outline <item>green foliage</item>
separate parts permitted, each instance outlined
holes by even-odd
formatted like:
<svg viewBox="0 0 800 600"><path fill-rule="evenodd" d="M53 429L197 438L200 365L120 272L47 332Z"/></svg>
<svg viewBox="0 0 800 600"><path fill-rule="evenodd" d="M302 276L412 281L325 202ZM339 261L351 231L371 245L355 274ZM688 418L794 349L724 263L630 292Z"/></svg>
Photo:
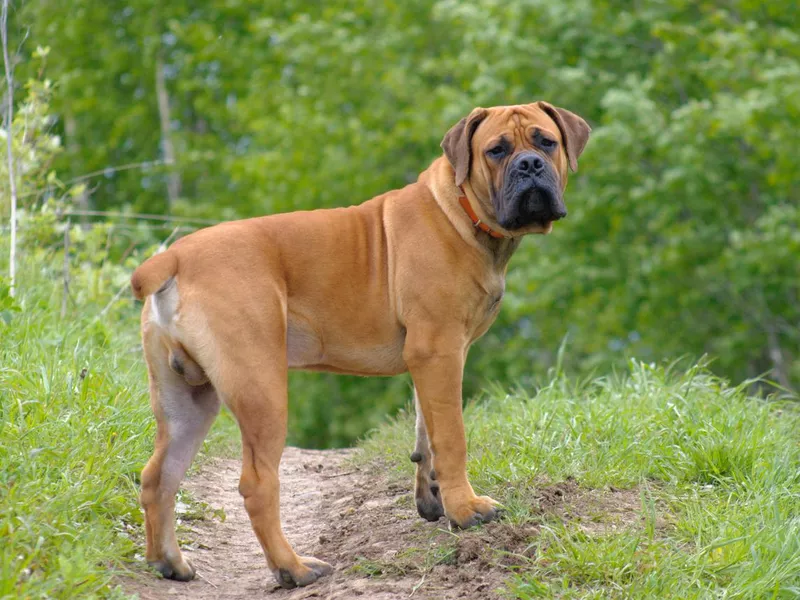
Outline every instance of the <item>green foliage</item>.
<svg viewBox="0 0 800 600"><path fill-rule="evenodd" d="M356 203L414 180L437 154L442 134L472 107L547 99L587 117L595 132L566 193L570 216L548 237L527 239L512 261L505 303L498 323L471 353L465 391L475 395L488 380L534 382L554 364L560 343L567 337L564 367L574 372L603 372L633 356L646 361L709 354L715 371L736 381L766 373L789 391L800 386L800 212L796 174L800 165L795 140L800 120L800 44L793 1L720 3L677 0L639 2L567 0L557 3L542 0L458 2L451 0L369 3L335 0L321 5L303 0L172 3L45 0L22 5L14 15L15 33L48 43L50 52L17 65L18 76L41 79L43 73L58 82L52 104L64 148L52 162L66 180L94 171L148 160L147 167L107 172L87 182L92 207L150 212L165 211L168 174L179 174L182 193L171 211L183 215L226 218ZM294 374L291 395L304 424L293 430L293 441L315 445L341 445L377 421L377 414L406 400L408 385ZM153 164L163 158L155 69L163 61L175 166Z"/></svg>
<svg viewBox="0 0 800 600"><path fill-rule="evenodd" d="M28 80L24 87L25 96L15 108L13 123L11 129L3 128L0 132L3 149L3 159L0 163L0 213L8 216L10 209L10 186L6 153L6 141L10 131L12 138L12 152L16 162L15 170L19 208L23 210L32 206L48 189L56 193L63 191L65 186L57 180L55 173L51 168L52 163L62 150L60 137L50 134L54 119L51 112L50 103L54 87L50 80L37 78ZM34 51L33 64L43 64L44 59L48 53L48 49L38 48Z"/></svg>
<svg viewBox="0 0 800 600"><path fill-rule="evenodd" d="M53 598L94 597L99 590L108 590L110 574L106 567L135 552L132 536L141 523L134 483L151 447L153 434L140 363L130 351L138 344L134 327L119 328L120 318L96 319L99 310L109 301L126 270L118 265L97 271L74 269L75 285L82 287L80 306L72 305L65 320L58 315L61 301L58 252L26 250L22 255L16 299L8 299L7 288L0 289L0 304L4 318L0 322L0 535L0 598ZM8 237L4 235L2 247L7 248Z"/></svg>
<svg viewBox="0 0 800 600"><path fill-rule="evenodd" d="M572 223L544 242L550 260L513 273L535 296L520 309L542 315L547 307L565 307L561 315L569 323L573 350L569 361L604 367L626 353L648 360L684 354L712 354L717 369L737 380L772 370L772 376L785 386L798 385L800 337L798 303L800 225L794 159L787 159L800 113L800 56L797 33L778 19L765 19L763 7L752 5L735 13L704 5L687 5L683 11L674 11L679 2L637 16L645 20L654 49L643 74L626 74L602 93L598 127L583 165L591 182L581 180L570 205ZM544 339L563 337L564 325L550 318L538 324Z"/></svg>
<svg viewBox="0 0 800 600"><path fill-rule="evenodd" d="M708 373L705 366L662 368L632 361L629 373L576 383L558 375L535 396L520 390L511 396L498 389L483 401L468 406L465 416L470 451L469 473L477 492L489 494L504 504L512 523L538 522L540 533L531 540L533 557L508 584L510 597L621 598L794 597L800 587L800 522L798 518L800 452L795 435L800 419L796 406L746 396L746 385L731 387ZM576 519L542 516L536 507L537 489L572 479L582 488L640 488L641 509L629 523L613 528L586 528ZM411 415L404 415L366 441L362 460L388 466L408 480L413 476L407 453L414 446Z"/></svg>

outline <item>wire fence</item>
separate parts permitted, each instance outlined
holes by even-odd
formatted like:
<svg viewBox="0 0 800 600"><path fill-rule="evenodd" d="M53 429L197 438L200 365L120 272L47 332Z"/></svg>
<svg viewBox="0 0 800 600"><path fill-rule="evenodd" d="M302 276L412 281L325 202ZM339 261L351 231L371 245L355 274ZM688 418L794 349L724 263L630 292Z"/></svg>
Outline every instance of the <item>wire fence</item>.
<svg viewBox="0 0 800 600"><path fill-rule="evenodd" d="M130 213L109 211L77 210L63 211L60 216L69 223L71 217L87 217L104 218L107 222L116 219L139 221L135 226L125 227L125 224L113 223L113 230L127 229L131 231L140 231L143 227L151 230L172 228L171 232L159 245L154 255L163 252L168 247L170 243L182 233L189 233L198 229L198 226L183 225L179 223L195 223L199 225L213 225L221 222L216 220L141 213ZM65 261L64 276L64 296L69 298L69 274L68 263L69 259L70 227L65 227L64 242ZM129 287L127 281L116 293L100 312L96 315L91 324L100 320L114 305ZM174 222L180 224L173 226Z"/></svg>
<svg viewBox="0 0 800 600"><path fill-rule="evenodd" d="M86 210L67 210L55 212L58 222L64 226L62 247L64 251L64 259L61 277L63 298L61 308L62 318L67 315L69 302L72 298L71 288L72 284L70 263L71 253L75 251L75 246L72 240L72 225L79 225L78 219L88 217L95 219L89 225L103 224L108 226L109 244L112 236L124 233L138 233L142 230L156 232L161 231L170 233L163 238L154 254L164 251L176 238L206 226L213 225L222 222L217 220L191 217L110 211ZM91 322L93 323L103 318L130 287L126 281ZM23 232L29 227L23 218L17 224L18 231ZM5 224L0 227L0 232L10 232L10 225ZM127 256L132 247L122 255ZM136 246L135 242L131 245Z"/></svg>
<svg viewBox="0 0 800 600"><path fill-rule="evenodd" d="M165 222L174 223L192 223L200 225L213 225L221 222L217 220L200 218L150 214L134 213L107 211L83 210L71 210L60 213L60 216L67 217L99 217L109 219L124 219Z"/></svg>
<svg viewBox="0 0 800 600"><path fill-rule="evenodd" d="M109 226L108 230L107 251L115 234L131 234L149 231L160 237L155 232L171 232L160 243L155 253L163 252L173 240L181 235L190 233L200 228L217 224L222 221L207 218L112 211L91 210L84 208L72 208L68 210L56 210L55 215L59 223L64 226L63 241L64 258L62 272L63 299L60 311L62 318L66 316L71 298L71 253L77 251L71 238L73 222L84 228L101 223ZM62 199L68 194L67 189L71 186L84 183L98 177L108 177L121 171L140 170L145 171L170 165L165 160L155 159L108 167L83 174L57 184L63 193ZM0 224L0 233L10 233L13 238L18 231L24 232L28 227L27 219L16 216L12 210L12 218ZM102 318L123 295L128 288L127 281L96 316L92 323ZM42 196L53 193L54 189L51 184L47 188L28 190L19 195L20 199ZM16 242L12 238L10 272L13 293ZM123 260L137 245L135 239L123 254ZM13 189L15 179L12 174L10 181ZM132 235L125 235L129 240Z"/></svg>

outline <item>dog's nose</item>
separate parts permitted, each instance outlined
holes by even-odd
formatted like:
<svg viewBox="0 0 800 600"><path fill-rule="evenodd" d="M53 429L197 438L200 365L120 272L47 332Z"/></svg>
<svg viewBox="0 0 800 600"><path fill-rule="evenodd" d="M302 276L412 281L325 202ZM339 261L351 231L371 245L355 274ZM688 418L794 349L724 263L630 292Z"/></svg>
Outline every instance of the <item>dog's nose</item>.
<svg viewBox="0 0 800 600"><path fill-rule="evenodd" d="M545 164L542 158L534 154L526 154L520 156L517 162L517 169L522 172L537 175L541 174L545 167Z"/></svg>
<svg viewBox="0 0 800 600"><path fill-rule="evenodd" d="M562 207L555 207L552 211L552 216L554 221L562 219L566 217L568 213L566 207L560 206Z"/></svg>

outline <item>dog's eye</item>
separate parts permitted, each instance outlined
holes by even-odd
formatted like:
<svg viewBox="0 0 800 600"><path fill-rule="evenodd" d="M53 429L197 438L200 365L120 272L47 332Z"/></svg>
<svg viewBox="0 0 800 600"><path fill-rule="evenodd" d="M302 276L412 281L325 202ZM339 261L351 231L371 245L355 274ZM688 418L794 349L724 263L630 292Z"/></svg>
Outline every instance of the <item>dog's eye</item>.
<svg viewBox="0 0 800 600"><path fill-rule="evenodd" d="M552 149L556 147L557 143L557 142L548 138L541 138L540 143L541 146L547 149Z"/></svg>
<svg viewBox="0 0 800 600"><path fill-rule="evenodd" d="M486 154L492 158L497 159L501 158L505 155L506 151L504 145L498 144L487 151Z"/></svg>

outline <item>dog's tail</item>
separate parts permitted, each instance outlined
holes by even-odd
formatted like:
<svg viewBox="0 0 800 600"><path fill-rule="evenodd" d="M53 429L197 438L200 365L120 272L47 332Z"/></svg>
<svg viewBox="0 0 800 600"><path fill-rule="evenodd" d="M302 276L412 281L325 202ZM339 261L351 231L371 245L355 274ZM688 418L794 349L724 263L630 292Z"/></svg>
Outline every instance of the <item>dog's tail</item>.
<svg viewBox="0 0 800 600"><path fill-rule="evenodd" d="M166 250L149 258L135 270L131 278L131 284L132 290L136 298L141 300L157 291L171 278L177 274L178 264L177 256L175 252L170 250Z"/></svg>

